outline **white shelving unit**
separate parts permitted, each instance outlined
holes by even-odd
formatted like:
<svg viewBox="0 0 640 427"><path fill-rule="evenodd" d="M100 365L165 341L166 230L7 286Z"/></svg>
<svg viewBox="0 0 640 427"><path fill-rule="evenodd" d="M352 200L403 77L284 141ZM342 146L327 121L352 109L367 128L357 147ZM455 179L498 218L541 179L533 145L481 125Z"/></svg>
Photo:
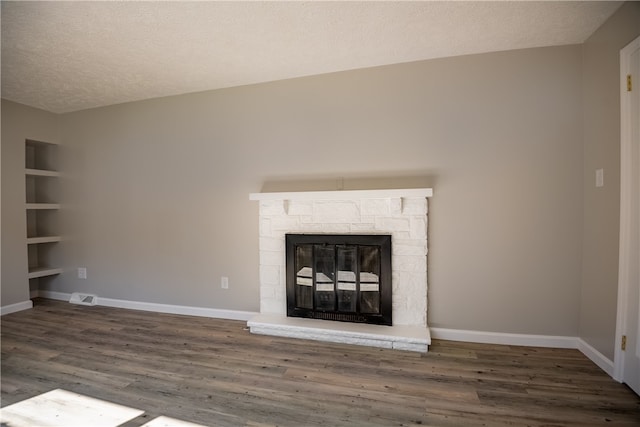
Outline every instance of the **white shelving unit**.
<svg viewBox="0 0 640 427"><path fill-rule="evenodd" d="M54 177L58 177L60 176L59 172L50 170L40 170L36 169L26 168L24 173L28 176L33 176Z"/></svg>
<svg viewBox="0 0 640 427"><path fill-rule="evenodd" d="M27 244L29 245L34 244L53 243L61 241L61 237L59 236L43 236L39 237L28 237L27 240Z"/></svg>
<svg viewBox="0 0 640 427"><path fill-rule="evenodd" d="M31 267L28 274L28 278L31 279L50 276L55 275L62 273L62 268L37 267Z"/></svg>
<svg viewBox="0 0 640 427"><path fill-rule="evenodd" d="M27 203L26 205L26 209L31 210L42 210L51 209L56 210L60 208L60 204L50 203Z"/></svg>
<svg viewBox="0 0 640 427"><path fill-rule="evenodd" d="M62 240L58 232L59 228L57 215L60 208L58 191L59 187L58 179L60 175L57 169L57 144L48 142L25 140L25 151L26 209L27 225L26 242L28 249L28 280L37 279L56 275L62 273L62 268L54 265L53 254L55 250L54 246Z"/></svg>

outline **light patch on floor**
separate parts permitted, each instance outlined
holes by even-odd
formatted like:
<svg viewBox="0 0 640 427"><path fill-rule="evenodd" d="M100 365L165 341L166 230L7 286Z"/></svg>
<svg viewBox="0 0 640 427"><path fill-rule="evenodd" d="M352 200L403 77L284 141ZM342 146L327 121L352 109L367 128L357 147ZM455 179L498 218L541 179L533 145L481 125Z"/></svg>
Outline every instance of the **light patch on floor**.
<svg viewBox="0 0 640 427"><path fill-rule="evenodd" d="M159 416L161 417L156 418L140 427L206 427L199 424L195 424L190 422L183 421L163 416Z"/></svg>
<svg viewBox="0 0 640 427"><path fill-rule="evenodd" d="M31 427L35 426L44 427L116 427L143 414L144 411L108 402L60 389L51 391L0 409L0 422L10 427Z"/></svg>

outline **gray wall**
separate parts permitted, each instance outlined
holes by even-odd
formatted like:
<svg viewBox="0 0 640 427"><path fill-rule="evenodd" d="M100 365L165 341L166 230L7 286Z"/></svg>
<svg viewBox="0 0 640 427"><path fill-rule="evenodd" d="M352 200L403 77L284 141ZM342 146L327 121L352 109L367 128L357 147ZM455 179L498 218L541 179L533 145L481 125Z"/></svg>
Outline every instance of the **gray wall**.
<svg viewBox="0 0 640 427"><path fill-rule="evenodd" d="M488 331L577 336L580 298L583 193L581 46L567 46L495 53L409 63L145 101L61 115L61 130L65 148L65 236L65 266L70 270L48 287L60 292L87 291L109 298L242 310L258 310L258 207L247 195L265 188L319 187L332 190L338 178L344 177L345 188L425 184L434 188L429 217L429 319L431 326ZM73 268L88 267L88 280L78 280ZM221 275L230 277L230 290L219 289Z"/></svg>
<svg viewBox="0 0 640 427"><path fill-rule="evenodd" d="M581 305L579 335L587 342L613 361L616 322L619 236L620 188L620 50L640 34L640 2L627 2L599 29L583 44L584 155L584 230ZM595 188L595 169L604 168L604 187Z"/></svg>
<svg viewBox="0 0 640 427"><path fill-rule="evenodd" d="M1 255L1 307L29 300L29 287L27 277L26 216L25 205L25 140L30 139L58 143L58 131L59 117L50 113L2 100L1 183L2 246Z"/></svg>

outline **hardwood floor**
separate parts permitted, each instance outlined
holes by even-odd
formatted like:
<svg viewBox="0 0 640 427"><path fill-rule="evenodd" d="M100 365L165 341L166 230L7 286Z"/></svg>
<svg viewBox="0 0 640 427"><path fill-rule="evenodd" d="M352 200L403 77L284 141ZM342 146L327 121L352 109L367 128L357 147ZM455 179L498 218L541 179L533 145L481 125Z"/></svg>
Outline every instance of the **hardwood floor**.
<svg viewBox="0 0 640 427"><path fill-rule="evenodd" d="M623 385L614 381L577 350L535 348L434 341L428 354L251 335L243 322L163 314L101 307L81 306L37 298L34 309L1 317L1 405L5 406L59 388L147 411L124 426L139 426L160 414L209 426L418 426L539 426L640 425L640 398Z"/></svg>

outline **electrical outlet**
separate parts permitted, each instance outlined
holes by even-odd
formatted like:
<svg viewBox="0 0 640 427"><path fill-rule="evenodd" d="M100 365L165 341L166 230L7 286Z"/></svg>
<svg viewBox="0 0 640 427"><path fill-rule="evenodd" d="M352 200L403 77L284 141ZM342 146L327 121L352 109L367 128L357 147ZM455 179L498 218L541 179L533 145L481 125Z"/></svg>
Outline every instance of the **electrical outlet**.
<svg viewBox="0 0 640 427"><path fill-rule="evenodd" d="M224 289L228 289L229 287L229 281L228 277L223 276L222 278L221 276L221 288Z"/></svg>
<svg viewBox="0 0 640 427"><path fill-rule="evenodd" d="M83 267L79 268L78 269L78 278L81 279L87 279L87 269Z"/></svg>

